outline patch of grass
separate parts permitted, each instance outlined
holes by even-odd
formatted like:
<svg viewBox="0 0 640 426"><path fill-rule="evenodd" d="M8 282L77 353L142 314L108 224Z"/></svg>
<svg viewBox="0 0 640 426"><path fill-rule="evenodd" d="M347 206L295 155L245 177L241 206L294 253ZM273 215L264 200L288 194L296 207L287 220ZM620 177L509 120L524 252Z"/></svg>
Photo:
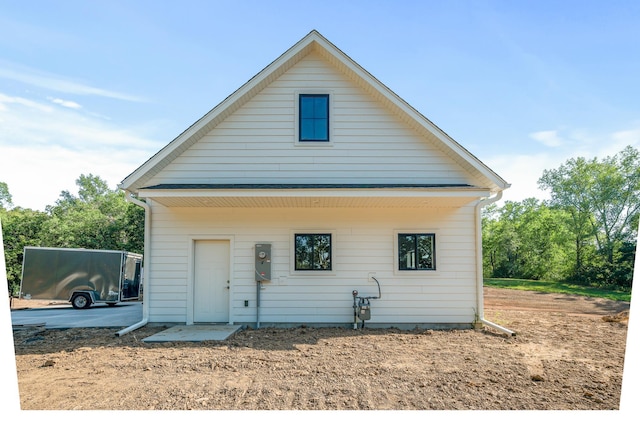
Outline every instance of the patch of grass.
<svg viewBox="0 0 640 426"><path fill-rule="evenodd" d="M574 284L558 282L517 279L499 278L484 278L484 284L489 287L503 288L530 291L535 291L547 293L559 293L602 298L618 301L623 301L630 302L631 294L623 291L589 287Z"/></svg>

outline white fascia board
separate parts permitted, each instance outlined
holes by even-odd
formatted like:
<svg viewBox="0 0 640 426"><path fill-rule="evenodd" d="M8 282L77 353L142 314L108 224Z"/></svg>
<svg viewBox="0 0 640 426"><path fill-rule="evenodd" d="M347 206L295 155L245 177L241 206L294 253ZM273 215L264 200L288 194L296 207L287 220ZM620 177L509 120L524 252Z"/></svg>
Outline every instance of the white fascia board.
<svg viewBox="0 0 640 426"><path fill-rule="evenodd" d="M484 188L464 188L460 189L442 188L403 188L401 189L303 189L245 189L241 190L235 189L141 189L138 195L142 198L174 198L196 197L207 198L232 197L255 198L282 197L301 198L305 197L328 198L339 197L343 198L378 197L383 198L387 197L424 198L457 198L461 197L476 198L484 198L490 196L491 190Z"/></svg>

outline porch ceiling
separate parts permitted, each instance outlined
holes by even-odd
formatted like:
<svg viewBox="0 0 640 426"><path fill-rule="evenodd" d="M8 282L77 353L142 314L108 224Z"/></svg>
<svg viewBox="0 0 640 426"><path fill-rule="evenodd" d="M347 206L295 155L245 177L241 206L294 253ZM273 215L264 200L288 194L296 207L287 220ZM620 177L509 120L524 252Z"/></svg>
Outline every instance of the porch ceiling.
<svg viewBox="0 0 640 426"><path fill-rule="evenodd" d="M390 208L459 207L476 200L490 196L490 192L487 188L441 186L437 187L430 186L347 188L343 187L287 188L237 188L195 188L176 187L170 188L160 187L141 189L138 194L139 198L151 199L167 207L253 208Z"/></svg>

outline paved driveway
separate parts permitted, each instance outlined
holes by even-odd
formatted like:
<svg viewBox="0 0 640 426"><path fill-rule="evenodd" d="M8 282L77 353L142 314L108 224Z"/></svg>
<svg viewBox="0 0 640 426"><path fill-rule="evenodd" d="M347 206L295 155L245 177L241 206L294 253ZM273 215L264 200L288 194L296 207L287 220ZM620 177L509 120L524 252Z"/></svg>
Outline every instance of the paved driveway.
<svg viewBox="0 0 640 426"><path fill-rule="evenodd" d="M12 326L22 326L44 324L46 328L70 328L93 327L127 327L138 322L142 319L142 302L123 302L111 307L106 305L97 304L88 309L74 309L68 305L54 307L34 308L11 311Z"/></svg>

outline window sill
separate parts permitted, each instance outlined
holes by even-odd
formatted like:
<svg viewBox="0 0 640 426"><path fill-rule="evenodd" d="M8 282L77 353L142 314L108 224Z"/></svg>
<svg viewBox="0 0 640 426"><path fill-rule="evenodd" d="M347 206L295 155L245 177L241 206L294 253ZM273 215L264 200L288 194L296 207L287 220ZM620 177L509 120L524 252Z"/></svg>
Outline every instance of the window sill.
<svg viewBox="0 0 640 426"><path fill-rule="evenodd" d="M290 276L295 277L301 277L326 276L335 276L337 275L335 271L329 270L295 270L290 273Z"/></svg>
<svg viewBox="0 0 640 426"><path fill-rule="evenodd" d="M333 146L333 142L329 141L298 141L294 143L294 146L301 147L331 147Z"/></svg>
<svg viewBox="0 0 640 426"><path fill-rule="evenodd" d="M414 277L437 276L441 275L441 271L437 270L403 270L397 269L394 271L394 275L407 277L409 276Z"/></svg>

